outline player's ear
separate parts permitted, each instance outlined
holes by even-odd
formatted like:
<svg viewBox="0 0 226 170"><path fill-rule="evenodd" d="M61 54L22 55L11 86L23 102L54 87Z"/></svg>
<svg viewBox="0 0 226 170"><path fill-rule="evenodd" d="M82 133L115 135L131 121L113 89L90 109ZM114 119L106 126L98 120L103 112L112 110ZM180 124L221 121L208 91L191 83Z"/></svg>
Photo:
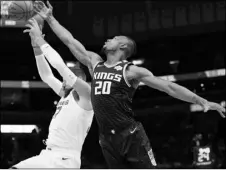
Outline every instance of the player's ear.
<svg viewBox="0 0 226 170"><path fill-rule="evenodd" d="M120 44L120 49L125 49L129 46L127 44Z"/></svg>

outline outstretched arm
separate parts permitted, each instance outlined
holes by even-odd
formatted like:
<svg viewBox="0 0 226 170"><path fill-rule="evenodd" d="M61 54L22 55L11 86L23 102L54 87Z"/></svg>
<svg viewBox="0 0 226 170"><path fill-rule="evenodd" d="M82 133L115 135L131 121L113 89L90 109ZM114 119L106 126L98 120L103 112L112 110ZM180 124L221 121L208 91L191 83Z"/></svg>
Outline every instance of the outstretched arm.
<svg viewBox="0 0 226 170"><path fill-rule="evenodd" d="M84 97L84 99L90 100L90 86L84 81L78 78L77 77L65 64L59 54L48 44L46 42L43 38L40 29L36 20L35 19L31 19L27 22L30 24L25 25L31 29L28 29L24 30L24 33L29 32L29 34L31 37L33 42L40 48L47 59L50 63L59 73L63 78L64 79L66 80L67 84L74 88L76 90L80 97Z"/></svg>
<svg viewBox="0 0 226 170"><path fill-rule="evenodd" d="M102 60L100 56L96 54L97 55L90 55L83 45L77 40L73 37L73 35L58 22L54 17L52 13L53 8L49 2L47 0L48 9L46 6L43 2L39 1L34 4L36 4L35 7L36 12L46 20L53 31L58 37L70 50L75 57L75 58L88 67L92 67L95 63L101 60Z"/></svg>
<svg viewBox="0 0 226 170"><path fill-rule="evenodd" d="M220 105L215 103L209 102L205 99L197 95L186 88L179 85L175 83L161 79L156 77L148 70L144 68L135 66L131 65L133 66L129 66L127 72L127 76L129 80L134 79L147 85L148 86L153 88L164 92L175 98L188 102L198 104L202 106L205 110L205 111L210 110L216 110L220 113L222 117L225 117L223 113L221 112L225 112L225 108L221 107Z"/></svg>
<svg viewBox="0 0 226 170"><path fill-rule="evenodd" d="M57 78L55 78L48 63L45 58L43 53L42 53L41 49L37 47L33 47L33 50L35 55L36 63L38 70L38 72L43 82L44 82L50 86L54 91L57 94L62 97L63 95L62 84L61 80L60 82Z"/></svg>
<svg viewBox="0 0 226 170"><path fill-rule="evenodd" d="M31 40L31 44L33 48L34 56L35 54L36 63L39 75L40 75L42 81L46 83L49 87L53 89L53 91L61 97L64 95L63 85L61 81L60 81L56 78L55 78L49 65L44 56L44 55L39 47L37 46L36 45L32 39ZM42 18L37 15L36 14L33 18L37 21L38 24L40 29L40 34L43 27L43 22ZM41 36L44 37L44 35Z"/></svg>
<svg viewBox="0 0 226 170"><path fill-rule="evenodd" d="M90 56L88 55L86 50L84 46L77 40L73 37L71 33L60 24L53 16L49 16L46 20L53 31L64 44L69 48L72 53L76 58L78 60L83 64L87 66L88 66L91 64L90 61Z"/></svg>
<svg viewBox="0 0 226 170"><path fill-rule="evenodd" d="M37 45L40 46L41 49L47 59L50 63L59 73L66 81L70 86L74 88L80 97L85 99L90 100L90 95L91 89L89 84L76 76L66 65L58 53L48 44L45 41L42 37L39 37L36 41Z"/></svg>

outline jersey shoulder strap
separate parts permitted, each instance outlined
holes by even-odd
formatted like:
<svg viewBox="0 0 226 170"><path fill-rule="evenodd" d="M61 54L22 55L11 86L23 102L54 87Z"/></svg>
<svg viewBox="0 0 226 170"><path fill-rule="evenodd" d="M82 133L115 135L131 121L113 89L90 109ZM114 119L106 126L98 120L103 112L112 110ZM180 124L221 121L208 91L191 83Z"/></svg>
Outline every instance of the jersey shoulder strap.
<svg viewBox="0 0 226 170"><path fill-rule="evenodd" d="M134 65L133 63L126 60L124 60L122 61L123 67L123 76L124 80L126 83L128 87L132 87L132 86L128 79L127 78L126 73L126 69L129 67L127 66Z"/></svg>
<svg viewBox="0 0 226 170"><path fill-rule="evenodd" d="M95 71L95 67L96 69L99 65L103 65L104 63L104 61L98 61L93 67L93 71Z"/></svg>

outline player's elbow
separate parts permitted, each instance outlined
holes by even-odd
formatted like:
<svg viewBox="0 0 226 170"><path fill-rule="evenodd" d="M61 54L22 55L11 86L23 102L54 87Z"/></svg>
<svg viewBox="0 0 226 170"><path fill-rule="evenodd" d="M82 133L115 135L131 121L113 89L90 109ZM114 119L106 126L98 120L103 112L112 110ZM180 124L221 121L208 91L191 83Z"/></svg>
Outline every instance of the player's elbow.
<svg viewBox="0 0 226 170"><path fill-rule="evenodd" d="M49 85L49 83L50 83L52 79L52 75L43 75L41 76L40 76L42 81L47 84Z"/></svg>
<svg viewBox="0 0 226 170"><path fill-rule="evenodd" d="M67 36L63 36L62 39L65 45L70 46L68 45L73 44L74 39L72 35L65 35Z"/></svg>

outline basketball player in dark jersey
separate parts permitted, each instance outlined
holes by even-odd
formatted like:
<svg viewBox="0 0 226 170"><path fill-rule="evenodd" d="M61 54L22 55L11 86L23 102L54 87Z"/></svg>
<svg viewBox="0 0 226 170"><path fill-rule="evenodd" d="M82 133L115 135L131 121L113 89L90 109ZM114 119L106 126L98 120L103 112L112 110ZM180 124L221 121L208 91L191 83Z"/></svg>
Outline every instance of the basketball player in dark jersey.
<svg viewBox="0 0 226 170"><path fill-rule="evenodd" d="M107 41L103 47L103 50L107 57L107 61L103 61L99 55L93 52L87 51L81 43L73 37L71 33L62 26L59 23L52 15L52 7L47 1L48 9L43 2L36 2L36 12L46 20L53 31L70 50L78 60L88 67L92 75L91 94L92 103L96 119L98 123L100 136L100 145L109 168L152 168L157 165L146 134L142 125L134 119L134 113L132 110L132 99L136 89L141 82L152 88L165 92L174 97L184 101L201 105L205 111L210 110L216 110L224 117L225 108L216 103L210 102L197 95L185 88L172 82L163 80L154 76L150 71L144 68L132 65L127 59L132 56L136 48L135 43L133 40L125 36L117 36Z"/></svg>

